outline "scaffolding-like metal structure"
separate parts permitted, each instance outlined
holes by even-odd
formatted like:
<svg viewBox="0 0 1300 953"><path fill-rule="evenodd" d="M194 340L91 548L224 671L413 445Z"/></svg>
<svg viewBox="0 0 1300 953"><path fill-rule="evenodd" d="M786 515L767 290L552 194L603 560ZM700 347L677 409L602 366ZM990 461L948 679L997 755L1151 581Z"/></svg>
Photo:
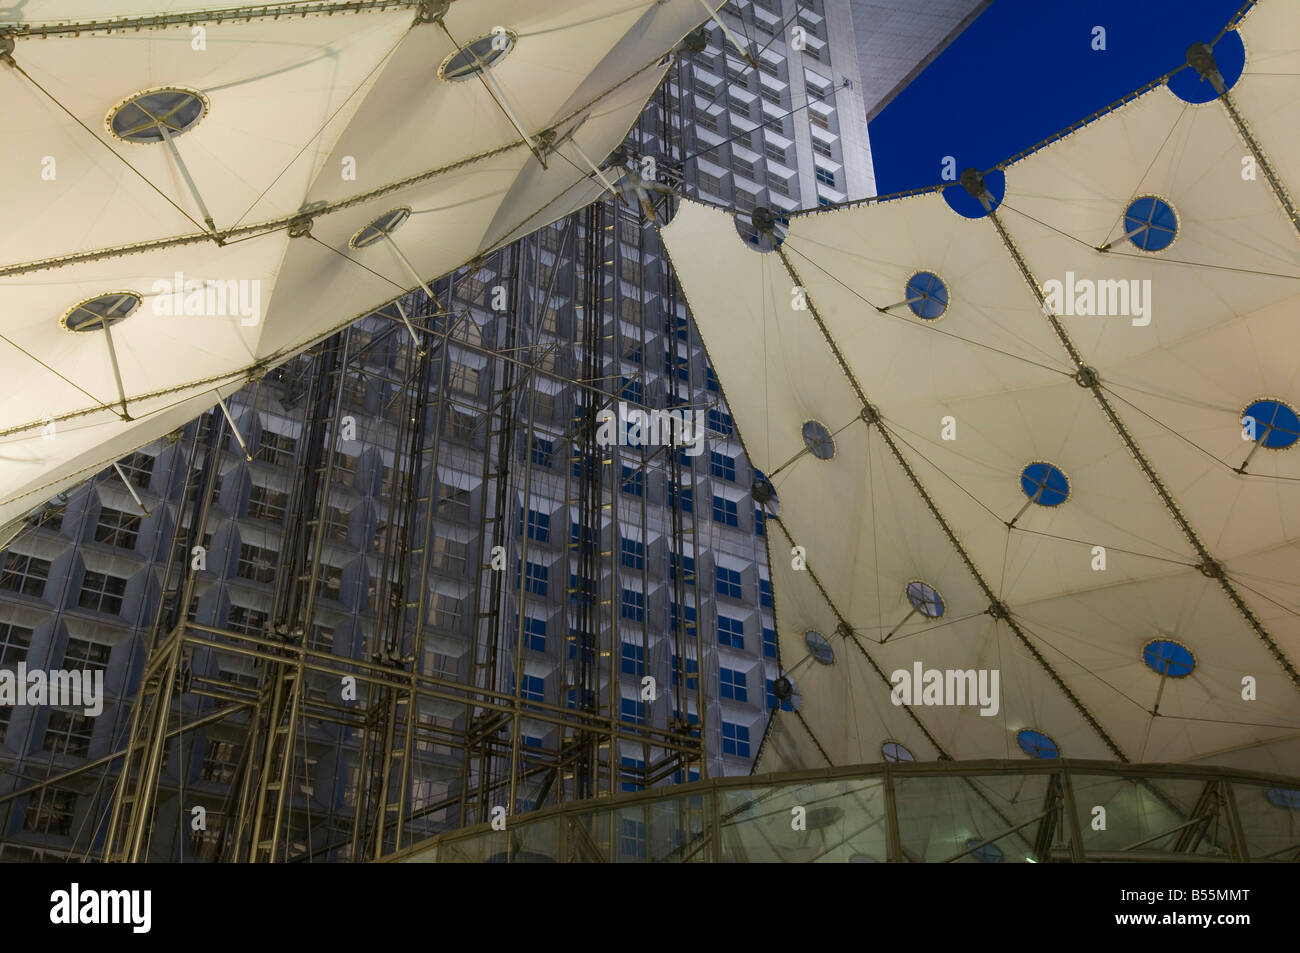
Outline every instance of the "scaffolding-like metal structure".
<svg viewBox="0 0 1300 953"><path fill-rule="evenodd" d="M675 380L691 378L694 347L678 348L679 305L671 278L663 278L664 309L647 309L643 289L654 222L670 218L674 196L662 189L643 201L609 195L580 213L404 296L255 382L233 415L222 405L176 435L188 459L142 670L126 734L114 754L0 795L0 805L55 786L96 784L101 790L88 856L127 862L163 857L254 862L381 858L440 831L557 804L609 796L623 789L706 776L704 668L693 614L675 607L699 605L699 544L689 492L692 462L675 447L602 446L597 423L617 406L694 408ZM249 430L272 402L301 418L276 562L254 573L271 588L270 612L240 614L240 625L201 624L194 613L210 544L206 531L227 461L262 452ZM383 451L382 513L376 514L367 599L374 627L357 651L335 652L318 606L342 584L328 550L358 528L340 525L332 503L349 465L350 396L381 394L373 439ZM622 532L662 536L673 555L671 622L648 611L630 621L619 604L624 585L648 592L647 569L620 565ZM680 93L671 77L619 156L630 163L652 156L664 180L681 182ZM665 631L674 663L671 687L644 680L637 706L671 696L667 728L626 709L619 676L626 642L651 652L651 631ZM563 624L560 690L541 697L527 676L527 612L542 610ZM541 482L565 503L564 547L556 563L569 580L539 598L529 551L559 552L530 503ZM200 727L239 753L223 776L228 794L186 788ZM356 753L347 792L322 806L313 786L313 768ZM462 554L471 570L466 614L448 611L438 570ZM644 486L661 475L669 481L669 518L652 515L644 494L621 493L629 479ZM643 347L666 330L666 386L650 388ZM473 513L477 534L446 534L438 520L449 510ZM158 827L172 824L185 835L161 855L150 847ZM567 427L554 425L555 396L576 394ZM561 476L533 465L544 454L572 459ZM453 457L459 474L477 464L475 485L446 472Z"/></svg>

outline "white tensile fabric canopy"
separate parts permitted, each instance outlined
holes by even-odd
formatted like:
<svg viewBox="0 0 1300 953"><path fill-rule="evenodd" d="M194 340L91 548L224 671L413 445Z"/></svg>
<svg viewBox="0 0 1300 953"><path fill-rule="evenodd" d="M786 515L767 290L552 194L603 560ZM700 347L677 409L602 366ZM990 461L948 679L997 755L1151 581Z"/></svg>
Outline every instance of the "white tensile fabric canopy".
<svg viewBox="0 0 1300 953"><path fill-rule="evenodd" d="M458 0L454 2L284 3L217 14L201 3L32 0L7 11L18 20L0 24L0 92L5 126L0 162L0 198L7 226L0 238L0 525L8 522L127 453L171 431L279 362L411 289L591 202L622 170L593 171L623 139L669 66L671 50L708 15L700 0ZM392 235L361 231L378 219Z"/></svg>
<svg viewBox="0 0 1300 953"><path fill-rule="evenodd" d="M1300 402L1300 235L1264 165L1283 186L1300 187L1296 84L1300 15L1288 3L1258 6L1240 28L1248 65L1228 96L1255 139L1249 144L1223 102L1189 105L1161 85L1006 168L1005 194L991 216L959 216L939 192L793 216L781 244L766 251L740 239L731 214L686 201L662 234L754 466L771 476L780 504L768 532L781 659L802 700L794 713L778 712L759 760L758 771L899 759L1054 757L1209 763L1288 774L1300 772L1300 447L1294 413ZM912 672L922 670L999 672L996 713L948 695L893 704L894 672ZM1106 300L1111 315L1087 314L1086 286ZM794 546L806 550L807 570L792 567Z"/></svg>

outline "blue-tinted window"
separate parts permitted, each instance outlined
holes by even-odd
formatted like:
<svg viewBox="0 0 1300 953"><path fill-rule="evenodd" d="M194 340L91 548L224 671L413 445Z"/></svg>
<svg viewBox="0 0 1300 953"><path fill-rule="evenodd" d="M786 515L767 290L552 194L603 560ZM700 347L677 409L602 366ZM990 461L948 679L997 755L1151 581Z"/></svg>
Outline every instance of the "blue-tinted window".
<svg viewBox="0 0 1300 953"><path fill-rule="evenodd" d="M623 465L621 469L622 482L621 487L622 492L640 497L644 492L644 470Z"/></svg>
<svg viewBox="0 0 1300 953"><path fill-rule="evenodd" d="M644 789L644 785L637 780L644 776L645 761L624 756L620 760L623 791L636 791ZM642 841L644 841L644 824L640 825L642 832Z"/></svg>
<svg viewBox="0 0 1300 953"><path fill-rule="evenodd" d="M749 731L748 727L722 721L722 741L724 754L747 758L750 756Z"/></svg>
<svg viewBox="0 0 1300 953"><path fill-rule="evenodd" d="M622 539L620 544L621 550L621 563L625 566L637 570L643 569L645 564L644 553L644 544L638 541L627 539Z"/></svg>
<svg viewBox="0 0 1300 953"><path fill-rule="evenodd" d="M584 475L584 461L586 464L586 468L589 473L592 469L592 465L591 461L580 447L575 444L571 449L571 475L580 478Z"/></svg>
<svg viewBox="0 0 1300 953"><path fill-rule="evenodd" d="M766 516L764 512L761 508L756 507L754 511L754 516L755 536L766 536L765 523Z"/></svg>
<svg viewBox="0 0 1300 953"><path fill-rule="evenodd" d="M759 582L760 602L761 606L771 608L773 605L773 599L772 584L770 579L759 578Z"/></svg>
<svg viewBox="0 0 1300 953"><path fill-rule="evenodd" d="M645 650L643 646L626 642L622 643L621 670L623 674L635 675L639 677L645 675L645 664L644 660Z"/></svg>
<svg viewBox="0 0 1300 953"><path fill-rule="evenodd" d="M738 527L739 523L738 516L738 506L736 501L715 495L713 499L713 517L714 521Z"/></svg>
<svg viewBox="0 0 1300 953"><path fill-rule="evenodd" d="M679 506L684 513L693 513L693 488L680 488L674 483L670 481L669 492L669 501L670 505Z"/></svg>
<svg viewBox="0 0 1300 953"><path fill-rule="evenodd" d="M714 451L710 451L710 471L713 476L732 481L736 480L736 462L734 458Z"/></svg>
<svg viewBox="0 0 1300 953"><path fill-rule="evenodd" d="M670 604L670 624L673 631L677 631L680 626L684 636L692 638L696 636L697 609L692 606L685 606L684 619L681 615L678 604L674 602Z"/></svg>
<svg viewBox="0 0 1300 953"><path fill-rule="evenodd" d="M719 389L717 375L711 366L706 366L706 388L710 391L717 392Z"/></svg>
<svg viewBox="0 0 1300 953"><path fill-rule="evenodd" d="M631 380L627 378L622 378L621 383L620 396L625 400L631 403L640 404L644 403L642 382L635 380Z"/></svg>
<svg viewBox="0 0 1300 953"><path fill-rule="evenodd" d="M763 646L763 653L766 658L777 658L777 640L774 630L765 626L762 630Z"/></svg>
<svg viewBox="0 0 1300 953"><path fill-rule="evenodd" d="M547 622L543 619L538 619L526 616L523 623L525 648L539 652L545 652L546 646Z"/></svg>
<svg viewBox="0 0 1300 953"><path fill-rule="evenodd" d="M708 428L725 437L732 435L734 428L732 417L728 414L716 409L710 409L707 416Z"/></svg>
<svg viewBox="0 0 1300 953"><path fill-rule="evenodd" d="M716 591L720 595L736 599L742 599L742 581L740 571L733 570L720 566L716 568Z"/></svg>
<svg viewBox="0 0 1300 953"><path fill-rule="evenodd" d="M645 720L645 704L634 698L621 698L621 721L637 724L644 724Z"/></svg>
<svg viewBox="0 0 1300 953"><path fill-rule="evenodd" d="M720 687L720 697L742 702L747 701L747 677L745 673L723 667L719 671Z"/></svg>
<svg viewBox="0 0 1300 953"><path fill-rule="evenodd" d="M728 646L738 649L744 649L744 624L742 620L723 615L718 615L718 640L720 645Z"/></svg>
<svg viewBox="0 0 1300 953"><path fill-rule="evenodd" d="M596 651L595 639L589 634L584 636L577 627L568 627L568 640L567 657L571 660L577 659L581 647L582 662L587 665L595 665Z"/></svg>
<svg viewBox="0 0 1300 953"><path fill-rule="evenodd" d="M522 677L520 694L522 698L539 702L544 701L545 677L524 674Z"/></svg>
<svg viewBox="0 0 1300 953"><path fill-rule="evenodd" d="M585 578L580 580L576 573L569 573L569 601L580 604L594 602L596 598L596 580Z"/></svg>
<svg viewBox="0 0 1300 953"><path fill-rule="evenodd" d="M527 524L528 538L543 542L549 542L550 524L550 515L529 508L527 518ZM524 509L520 506L518 521L517 535L522 535L524 531Z"/></svg>
<svg viewBox="0 0 1300 953"><path fill-rule="evenodd" d="M554 445L553 441L537 437L533 437L532 442L531 458L534 465L548 468L552 465Z"/></svg>
<svg viewBox="0 0 1300 953"><path fill-rule="evenodd" d="M676 553L670 553L670 580L676 580L680 564L683 580L688 583L693 581L695 572L695 561L693 557L685 556L680 556Z"/></svg>
<svg viewBox="0 0 1300 953"><path fill-rule="evenodd" d="M638 622L644 621L644 594L635 590L623 589L621 603L621 617L627 619Z"/></svg>
<svg viewBox="0 0 1300 953"><path fill-rule="evenodd" d="M524 587L526 592L542 596L547 595L549 587L549 567L529 561L526 565ZM519 571L519 561L517 561L516 571L517 575Z"/></svg>
<svg viewBox="0 0 1300 953"><path fill-rule="evenodd" d="M817 181L835 188L836 182L836 178L835 173L819 166L815 170L815 174Z"/></svg>
<svg viewBox="0 0 1300 953"><path fill-rule="evenodd" d="M682 659L674 653L671 657L672 668L671 673L671 682L673 686L677 685L680 677L679 672L683 670L683 664L686 677L686 687L691 690L698 688L698 678L694 677L699 673L699 663L697 659L689 658Z"/></svg>

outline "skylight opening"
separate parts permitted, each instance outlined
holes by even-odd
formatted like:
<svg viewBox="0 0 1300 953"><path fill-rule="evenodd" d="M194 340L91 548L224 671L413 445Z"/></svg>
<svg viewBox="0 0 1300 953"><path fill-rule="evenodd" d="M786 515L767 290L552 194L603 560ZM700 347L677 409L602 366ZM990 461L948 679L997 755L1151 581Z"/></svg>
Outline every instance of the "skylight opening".
<svg viewBox="0 0 1300 953"><path fill-rule="evenodd" d="M833 649L828 640L818 632L810 630L805 633L805 643L812 657L819 663L823 665L831 665L834 661L834 654Z"/></svg>
<svg viewBox="0 0 1300 953"><path fill-rule="evenodd" d="M946 284L935 273L920 271L910 277L905 288L907 305L914 315L924 320L934 320L942 316L947 310L949 298Z"/></svg>
<svg viewBox="0 0 1300 953"><path fill-rule="evenodd" d="M1060 757L1060 751L1058 745L1047 735L1034 729L1022 729L1017 734L1017 741L1022 750L1031 757L1041 759L1054 759Z"/></svg>
<svg viewBox="0 0 1300 953"><path fill-rule="evenodd" d="M1143 661L1151 670L1160 675L1175 678L1185 677L1192 672L1196 664L1195 659L1191 651L1179 643L1168 639L1150 641L1143 649Z"/></svg>
<svg viewBox="0 0 1300 953"><path fill-rule="evenodd" d="M100 295L80 302L62 316L60 323L66 330L77 332L88 332L97 331L120 322L136 311L142 302L142 297L135 292L120 291Z"/></svg>
<svg viewBox="0 0 1300 953"><path fill-rule="evenodd" d="M897 763L914 762L915 758L911 751L905 746L899 742L890 740L885 742L882 746L881 751L885 761L891 763Z"/></svg>
<svg viewBox="0 0 1300 953"><path fill-rule="evenodd" d="M823 460L829 460L835 455L835 443L829 430L821 422L814 420L808 420L802 426L802 438L806 448L817 458Z"/></svg>
<svg viewBox="0 0 1300 953"><path fill-rule="evenodd" d="M439 76L446 81L462 82L476 77L485 70L494 67L514 49L517 39L517 34L499 27L498 30L474 40L464 46L445 60L439 70Z"/></svg>
<svg viewBox="0 0 1300 953"><path fill-rule="evenodd" d="M349 242L349 246L354 249L366 248L382 241L386 236L390 235L404 224L410 216L411 210L406 207L399 207L383 214L373 220L357 232Z"/></svg>
<svg viewBox="0 0 1300 953"><path fill-rule="evenodd" d="M1269 398L1254 401L1242 413L1243 435L1253 434L1256 443L1268 449L1281 450L1293 447L1300 438L1300 417L1294 408L1279 400Z"/></svg>
<svg viewBox="0 0 1300 953"><path fill-rule="evenodd" d="M1178 218L1171 205L1159 197L1147 195L1137 198L1129 205L1124 218L1124 231L1130 242L1138 249L1145 252L1160 252L1168 248L1176 238L1178 229Z"/></svg>
<svg viewBox="0 0 1300 953"><path fill-rule="evenodd" d="M946 610L944 600L935 588L920 580L913 580L906 585L906 593L909 604L928 619L935 619L941 617Z"/></svg>
<svg viewBox="0 0 1300 953"><path fill-rule="evenodd" d="M1022 472L1020 480L1022 490L1031 502L1046 507L1058 506L1068 498L1070 491L1069 482L1062 470L1051 463L1037 461L1026 466Z"/></svg>
<svg viewBox="0 0 1300 953"><path fill-rule="evenodd" d="M146 144L162 142L167 138L182 135L195 127L207 112L208 104L200 92L176 87L166 87L139 92L116 106L109 113L106 120L109 129L115 137L131 143Z"/></svg>

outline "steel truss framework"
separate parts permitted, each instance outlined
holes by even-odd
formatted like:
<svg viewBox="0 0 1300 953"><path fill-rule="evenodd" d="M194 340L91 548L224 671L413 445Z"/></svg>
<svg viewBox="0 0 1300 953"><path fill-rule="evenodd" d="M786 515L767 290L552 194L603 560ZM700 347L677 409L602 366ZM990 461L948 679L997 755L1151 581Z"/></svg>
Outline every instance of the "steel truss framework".
<svg viewBox="0 0 1300 953"><path fill-rule="evenodd" d="M498 829L489 824L440 835L390 858L402 862L1013 862L1300 862L1300 832L1290 811L1269 801L1276 791L1294 787L1296 778L1163 764L1118 765L1113 762L1062 760L1047 764L1005 761L944 762L866 765L727 778L620 796L592 804L568 803L540 811Z"/></svg>
<svg viewBox="0 0 1300 953"><path fill-rule="evenodd" d="M198 623L193 610L204 575L198 560L224 461L251 454L235 416L215 408L187 433L189 460L163 579L165 592L153 623L127 736L116 753L0 795L0 806L55 790L96 791L84 855L126 862L174 857L258 862L378 858L448 827L487 821L498 804L510 813L706 773L704 670L686 677L688 658L696 658L697 622L681 612L668 633L677 670L671 689L674 715L666 729L620 717L619 649L632 627L620 615L620 580L648 575L619 566L620 522L645 535L650 524L645 496L630 505L619 492L623 482L661 470L677 488L694 481L677 448L599 447L595 421L619 402L649 409L619 376L620 357L644 347L651 332L639 277L648 253L642 215L670 218L673 195L664 189L641 203L610 199L383 308L364 321L365 334L342 331L263 380L246 419L255 419L262 388L286 407L303 406L291 491L273 573L271 610L256 630ZM389 517L376 524L383 558L372 583L373 632L355 655L335 654L317 640L338 445L348 418L343 394L349 377L372 378L397 391L381 414L392 425L384 487ZM557 702L541 701L524 688L525 605L532 601L527 573L534 478L532 440L539 431L536 401L557 386L582 394L567 431L555 435L554 454L571 450L575 466L565 468L561 493L582 531L568 541L560 566L579 582L562 587L568 661ZM439 472L453 415L471 415L480 469L468 657L463 673L443 672L437 660L448 639L429 581L435 553L435 518L447 500ZM653 156L664 178L681 183L679 92L670 79L628 143L628 159ZM240 754L225 798L185 786L185 766L202 758L197 730L233 740ZM353 804L312 808L311 766L357 737ZM694 512L675 495L664 534L673 552L700 560ZM454 379L456 354L480 358L491 384L486 407L463 396ZM482 296L484 268L509 299L498 320L455 304ZM685 567L671 577L674 604L699 606L698 573ZM670 348L676 349L678 304L671 278L662 287ZM188 843L150 849L160 825L189 826ZM217 659L250 663L257 678L234 682L219 676ZM386 342L397 358L377 372L366 359ZM695 379L693 329L677 365ZM643 654L657 626L646 619L636 625ZM575 344L573 364L555 360L559 343ZM667 404L692 408L670 381ZM552 303L558 290L573 307ZM205 824L189 824L199 807Z"/></svg>

